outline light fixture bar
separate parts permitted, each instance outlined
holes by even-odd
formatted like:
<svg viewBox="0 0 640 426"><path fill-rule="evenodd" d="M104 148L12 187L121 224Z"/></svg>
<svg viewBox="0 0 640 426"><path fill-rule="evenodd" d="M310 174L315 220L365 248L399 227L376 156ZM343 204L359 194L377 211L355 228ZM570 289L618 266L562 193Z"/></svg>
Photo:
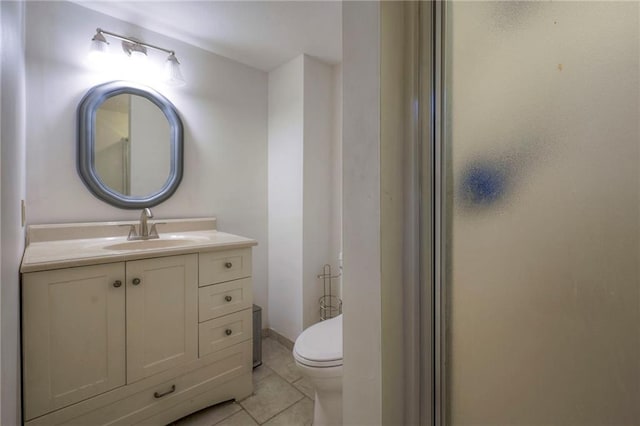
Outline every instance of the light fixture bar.
<svg viewBox="0 0 640 426"><path fill-rule="evenodd" d="M98 27L96 30L97 33L105 35L105 34L117 39L128 42L128 43L135 44L161 51L175 56L175 51L167 49L154 45L124 36L108 31L104 30Z"/></svg>

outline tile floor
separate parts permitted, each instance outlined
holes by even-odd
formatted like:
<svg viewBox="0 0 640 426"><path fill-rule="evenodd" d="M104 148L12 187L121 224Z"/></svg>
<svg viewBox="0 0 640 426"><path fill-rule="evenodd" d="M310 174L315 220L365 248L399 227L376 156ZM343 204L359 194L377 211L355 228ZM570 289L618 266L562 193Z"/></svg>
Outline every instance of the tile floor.
<svg viewBox="0 0 640 426"><path fill-rule="evenodd" d="M296 368L294 360L290 350L273 338L265 338L262 342L263 357L261 366L253 370L254 394L238 402L226 402L202 410L174 422L172 426L250 426L259 425L274 426L278 425L297 426L311 425L313 418L313 402L314 394L307 380L300 375Z"/></svg>

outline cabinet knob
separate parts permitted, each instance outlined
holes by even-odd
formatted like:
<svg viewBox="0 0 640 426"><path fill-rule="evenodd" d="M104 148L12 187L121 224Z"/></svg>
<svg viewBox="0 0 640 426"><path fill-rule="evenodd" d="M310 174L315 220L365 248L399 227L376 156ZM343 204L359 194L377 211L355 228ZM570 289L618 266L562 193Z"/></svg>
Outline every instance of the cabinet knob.
<svg viewBox="0 0 640 426"><path fill-rule="evenodd" d="M141 279L137 278L135 278L132 280L132 284L135 285L139 285L141 283Z"/></svg>
<svg viewBox="0 0 640 426"><path fill-rule="evenodd" d="M232 296L228 295L226 295L224 299L225 299L226 302L231 302L232 300Z"/></svg>
<svg viewBox="0 0 640 426"><path fill-rule="evenodd" d="M113 287L118 288L122 286L122 281L120 280L116 280L115 282L114 280Z"/></svg>
<svg viewBox="0 0 640 426"><path fill-rule="evenodd" d="M232 262L227 262L223 265L228 269L232 268L233 265Z"/></svg>
<svg viewBox="0 0 640 426"><path fill-rule="evenodd" d="M226 335L228 336L232 334L232 330L230 329L226 329L225 332Z"/></svg>

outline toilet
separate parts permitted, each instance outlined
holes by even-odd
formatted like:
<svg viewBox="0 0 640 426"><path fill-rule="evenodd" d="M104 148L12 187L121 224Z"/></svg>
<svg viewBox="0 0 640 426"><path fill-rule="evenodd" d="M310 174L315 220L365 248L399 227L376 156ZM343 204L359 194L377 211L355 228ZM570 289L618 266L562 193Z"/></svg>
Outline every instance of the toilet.
<svg viewBox="0 0 640 426"><path fill-rule="evenodd" d="M342 425L342 377L343 373L342 314L334 318L320 322L304 330L297 338L293 350L293 354L297 367L301 374L309 379L315 391L314 415L313 426Z"/></svg>

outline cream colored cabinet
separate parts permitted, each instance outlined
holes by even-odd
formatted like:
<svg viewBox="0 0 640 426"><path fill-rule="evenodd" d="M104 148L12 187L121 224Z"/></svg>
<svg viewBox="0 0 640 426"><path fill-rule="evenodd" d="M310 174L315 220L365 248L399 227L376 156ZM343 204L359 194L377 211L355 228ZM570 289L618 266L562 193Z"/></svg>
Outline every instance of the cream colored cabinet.
<svg viewBox="0 0 640 426"><path fill-rule="evenodd" d="M199 356L204 356L239 342L250 339L252 334L252 289L251 270L252 258L250 249L239 249L199 254Z"/></svg>
<svg viewBox="0 0 640 426"><path fill-rule="evenodd" d="M192 253L87 266L23 273L23 350L24 416L27 425L94 424L164 424L215 403L247 396L252 392L251 252L249 248Z"/></svg>
<svg viewBox="0 0 640 426"><path fill-rule="evenodd" d="M110 264L31 273L23 276L23 343L24 365L24 401L26 418L32 418L126 384L125 349L125 263Z"/></svg>
<svg viewBox="0 0 640 426"><path fill-rule="evenodd" d="M167 257L127 262L126 266L127 298L127 383L131 383L172 367L195 360L198 355L198 334L197 319L198 305L197 254Z"/></svg>

